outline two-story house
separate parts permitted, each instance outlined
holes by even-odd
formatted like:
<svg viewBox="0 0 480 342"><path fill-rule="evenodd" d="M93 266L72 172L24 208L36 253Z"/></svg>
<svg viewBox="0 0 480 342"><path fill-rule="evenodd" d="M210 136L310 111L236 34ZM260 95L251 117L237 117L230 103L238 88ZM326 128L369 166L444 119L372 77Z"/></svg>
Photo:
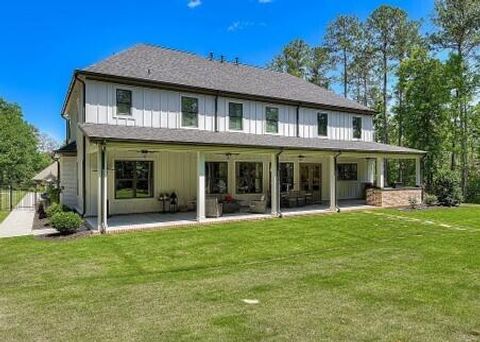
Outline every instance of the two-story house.
<svg viewBox="0 0 480 342"><path fill-rule="evenodd" d="M423 151L374 142L373 110L294 76L164 48L147 45L138 45L86 68L75 71L68 90L62 114L67 124L67 144L57 151L60 155L61 201L88 218L90 223L103 231L108 229L109 221L121 214L155 213L173 210L182 213L192 209L191 217L201 222L206 216L206 202L213 197L227 204L236 203L241 211L255 201L265 201L269 214L276 216L301 206L303 211L320 209L337 210L339 200L366 199L372 205L404 205L407 196L420 196L420 189L384 189L384 158L407 158L416 160L416 185L420 187L420 161ZM169 215L172 221L185 215Z"/></svg>

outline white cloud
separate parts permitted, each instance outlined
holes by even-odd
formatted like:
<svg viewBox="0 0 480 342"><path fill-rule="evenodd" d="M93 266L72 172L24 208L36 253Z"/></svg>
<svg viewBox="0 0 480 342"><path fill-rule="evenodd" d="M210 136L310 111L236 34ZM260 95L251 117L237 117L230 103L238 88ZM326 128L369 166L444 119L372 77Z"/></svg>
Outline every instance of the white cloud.
<svg viewBox="0 0 480 342"><path fill-rule="evenodd" d="M231 32L243 30L248 28L259 27L264 27L267 25L263 22L257 23L256 22L246 21L236 21L232 23L227 27L227 31Z"/></svg>
<svg viewBox="0 0 480 342"><path fill-rule="evenodd" d="M257 1L261 4L265 4L270 3L274 0L259 0Z"/></svg>
<svg viewBox="0 0 480 342"><path fill-rule="evenodd" d="M190 0L187 5L188 7L192 9L197 7L201 5L202 4L201 0ZM261 0L264 1L266 0Z"/></svg>

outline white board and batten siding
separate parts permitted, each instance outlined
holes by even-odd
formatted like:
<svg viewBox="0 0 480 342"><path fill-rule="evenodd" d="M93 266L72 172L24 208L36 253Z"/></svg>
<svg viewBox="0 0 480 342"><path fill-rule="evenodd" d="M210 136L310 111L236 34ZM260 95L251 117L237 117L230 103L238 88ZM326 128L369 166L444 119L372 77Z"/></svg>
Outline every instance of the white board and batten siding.
<svg viewBox="0 0 480 342"><path fill-rule="evenodd" d="M60 159L60 182L61 190L60 197L61 203L73 209L77 209L77 160L75 156L62 156Z"/></svg>
<svg viewBox="0 0 480 342"><path fill-rule="evenodd" d="M117 84L99 81L86 80L86 111L85 122L90 123L176 129L181 128L181 96L191 96L199 99L199 110L198 129L211 131L215 130L214 118L215 106L215 96ZM278 135L287 136L296 136L296 107L287 105L241 99L218 97L217 127L218 131L229 131L228 112L229 102L243 103L243 133L266 134L265 108L270 105L279 109L279 116ZM353 140L353 116L362 117L362 138L357 140L368 141L373 141L373 119L371 115L365 115L314 109L301 107L299 113L299 131L300 137L326 139L317 135L317 113L327 113L329 117L328 139L341 140ZM128 116L124 115L116 115L115 95L117 88L132 90L132 114Z"/></svg>

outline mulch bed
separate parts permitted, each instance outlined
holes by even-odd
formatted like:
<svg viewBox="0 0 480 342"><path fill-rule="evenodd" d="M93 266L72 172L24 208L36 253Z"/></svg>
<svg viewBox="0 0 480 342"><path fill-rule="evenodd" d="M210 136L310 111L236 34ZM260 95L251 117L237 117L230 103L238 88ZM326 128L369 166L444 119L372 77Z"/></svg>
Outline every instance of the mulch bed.
<svg viewBox="0 0 480 342"><path fill-rule="evenodd" d="M43 240L69 240L84 237L93 234L91 230L84 225L82 225L76 232L68 234L64 234L57 232L49 234L37 235L36 238ZM32 229L35 230L46 229L51 228L48 218L44 218L40 219L38 213L35 213L33 223Z"/></svg>
<svg viewBox="0 0 480 342"><path fill-rule="evenodd" d="M90 236L94 233L92 231L85 226L83 224L76 232L67 234L61 233L58 232L49 234L35 236L40 240L47 240L56 241L71 240Z"/></svg>

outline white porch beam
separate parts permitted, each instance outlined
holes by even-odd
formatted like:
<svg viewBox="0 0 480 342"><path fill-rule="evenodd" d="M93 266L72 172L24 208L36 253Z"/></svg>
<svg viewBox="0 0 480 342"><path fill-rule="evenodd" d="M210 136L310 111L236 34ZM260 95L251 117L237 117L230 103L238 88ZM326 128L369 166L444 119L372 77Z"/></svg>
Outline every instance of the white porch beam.
<svg viewBox="0 0 480 342"><path fill-rule="evenodd" d="M279 216L280 212L279 197L278 168L279 168L278 161L278 157L276 152L271 155L271 178L270 176L271 182L271 212L272 216Z"/></svg>
<svg viewBox="0 0 480 342"><path fill-rule="evenodd" d="M377 157L376 162L376 170L377 168L376 177L376 186L381 189L382 189L385 187L385 183L384 162L384 158L382 157Z"/></svg>
<svg viewBox="0 0 480 342"><path fill-rule="evenodd" d="M422 157L418 156L415 158L416 174L416 185L417 187L421 187L422 183L421 174L421 158Z"/></svg>
<svg viewBox="0 0 480 342"><path fill-rule="evenodd" d="M197 221L200 222L206 218L205 211L205 201L206 197L205 194L206 190L205 177L205 152L197 152Z"/></svg>
<svg viewBox="0 0 480 342"><path fill-rule="evenodd" d="M330 155L329 158L329 174L330 196L330 210L333 211L337 211L337 204L336 183L336 159L334 155Z"/></svg>

